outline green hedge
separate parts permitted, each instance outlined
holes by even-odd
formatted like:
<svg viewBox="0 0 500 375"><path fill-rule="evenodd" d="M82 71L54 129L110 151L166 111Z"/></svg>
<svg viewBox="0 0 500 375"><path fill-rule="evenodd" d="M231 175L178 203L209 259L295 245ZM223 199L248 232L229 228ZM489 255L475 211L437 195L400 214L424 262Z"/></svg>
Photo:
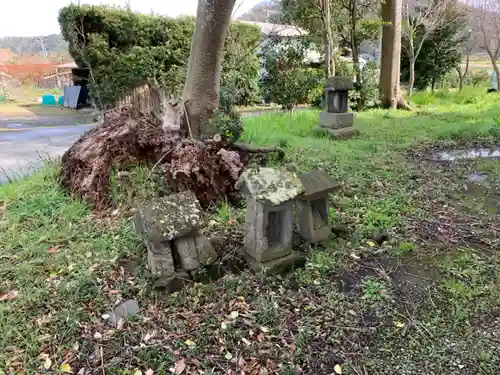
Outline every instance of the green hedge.
<svg viewBox="0 0 500 375"><path fill-rule="evenodd" d="M195 24L194 17L172 18L134 13L128 10L110 7L72 4L61 9L59 15L59 21L63 37L69 44L69 52L79 66L92 68L93 81L90 88L91 95L98 96L103 105L112 105L131 92L131 90L155 78L169 91L177 93L182 89L189 53L191 39ZM260 31L258 27L241 23L232 23L226 41L223 65L222 84L235 93L237 104L246 105L258 98L258 90L259 62L256 50L260 40Z"/></svg>

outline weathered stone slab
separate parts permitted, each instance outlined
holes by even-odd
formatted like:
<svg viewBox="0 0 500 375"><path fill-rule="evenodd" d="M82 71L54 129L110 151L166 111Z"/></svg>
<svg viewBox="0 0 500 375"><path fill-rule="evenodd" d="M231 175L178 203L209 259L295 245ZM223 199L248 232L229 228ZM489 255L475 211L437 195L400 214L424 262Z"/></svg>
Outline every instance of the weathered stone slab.
<svg viewBox="0 0 500 375"><path fill-rule="evenodd" d="M175 273L175 269L174 262L172 255L171 247L169 242L158 242L146 241L146 244L148 252L147 259L148 267L154 279L169 277Z"/></svg>
<svg viewBox="0 0 500 375"><path fill-rule="evenodd" d="M320 112L320 126L326 128L339 129L348 127L353 126L354 122L354 113L340 113Z"/></svg>
<svg viewBox="0 0 500 375"><path fill-rule="evenodd" d="M327 135L333 139L344 140L357 136L360 134L359 130L353 127L349 127L340 129L335 129L325 128L319 127L321 128L316 128L314 131L319 134Z"/></svg>
<svg viewBox="0 0 500 375"><path fill-rule="evenodd" d="M247 197L247 210L245 234L245 251L257 261L263 262L282 257L288 254L292 251L293 221L293 202L289 201L277 206L273 206L257 201L251 197Z"/></svg>
<svg viewBox="0 0 500 375"><path fill-rule="evenodd" d="M296 208L298 223L298 230L303 239L311 243L315 243L323 241L329 238L331 234L331 230L329 224L329 213L328 196L324 195L323 197L311 200L311 199L298 200L296 203Z"/></svg>
<svg viewBox="0 0 500 375"><path fill-rule="evenodd" d="M145 239L157 242L162 241L167 241L184 236L196 230L205 226L206 220L205 216L195 196L192 192L184 192L166 197L154 199L148 204L139 207L135 219L135 225L136 229Z"/></svg>
<svg viewBox="0 0 500 375"><path fill-rule="evenodd" d="M353 90L354 88L354 83L351 77L343 76L332 76L334 77L329 77L326 81L324 88L327 90L343 91L344 90Z"/></svg>
<svg viewBox="0 0 500 375"><path fill-rule="evenodd" d="M248 255L245 257L248 265L251 270L257 273L263 272L266 274L283 274L294 268L300 267L305 264L305 256L297 251L293 251L286 256L265 262L264 263L256 261L255 259Z"/></svg>
<svg viewBox="0 0 500 375"><path fill-rule="evenodd" d="M173 245L175 253L174 257L178 260L180 268L187 271L191 271L201 266L198 260L198 255L195 238L196 237L190 236L175 239Z"/></svg>
<svg viewBox="0 0 500 375"><path fill-rule="evenodd" d="M197 251L198 257L198 262L202 265L206 266L212 264L217 258L217 254L214 248L208 238L202 234L197 234L195 237L195 243Z"/></svg>
<svg viewBox="0 0 500 375"><path fill-rule="evenodd" d="M283 169L265 168L259 168L257 169L248 169L243 172L236 184L236 188L242 190L243 193L250 196L255 200L265 202L271 205L279 205L295 198L303 192L303 188L299 178L295 173Z"/></svg>
<svg viewBox="0 0 500 375"><path fill-rule="evenodd" d="M300 198L309 198L321 194L325 196L329 193L340 188L340 184L332 179L325 170L319 170L308 173L305 173L299 176L305 190L303 194Z"/></svg>
<svg viewBox="0 0 500 375"><path fill-rule="evenodd" d="M141 311L137 300L133 299L129 299L122 302L118 305L111 311L107 313L109 322L114 325L118 325L120 320L128 318L137 314Z"/></svg>

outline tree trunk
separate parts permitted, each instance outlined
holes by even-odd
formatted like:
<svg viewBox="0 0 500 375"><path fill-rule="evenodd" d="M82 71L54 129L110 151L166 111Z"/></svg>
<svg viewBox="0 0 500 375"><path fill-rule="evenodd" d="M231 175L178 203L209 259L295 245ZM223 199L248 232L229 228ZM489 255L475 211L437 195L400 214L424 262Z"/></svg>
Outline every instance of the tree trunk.
<svg viewBox="0 0 500 375"><path fill-rule="evenodd" d="M357 28L356 30L357 16L357 1L352 2L350 18L351 24L351 46L353 63L355 70L356 83L361 84L361 72L359 64L359 53L358 42L356 36Z"/></svg>
<svg viewBox="0 0 500 375"><path fill-rule="evenodd" d="M496 60L494 59L492 59L492 62L493 68L496 74L497 86L497 91L500 91L500 69L498 65Z"/></svg>
<svg viewBox="0 0 500 375"><path fill-rule="evenodd" d="M411 96L413 92L414 83L415 81L415 58L411 57L410 59L409 76L408 95Z"/></svg>
<svg viewBox="0 0 500 375"><path fill-rule="evenodd" d="M334 45L332 32L331 31L331 19L330 4L330 0L322 0L321 4L322 22L322 31L323 43L325 58L325 78L327 79L330 77L335 75L335 64L332 57L333 53L333 45Z"/></svg>
<svg viewBox="0 0 500 375"><path fill-rule="evenodd" d="M459 91L460 93L463 89L464 74L462 73L461 68L456 67L458 68L456 68L458 74L459 82Z"/></svg>
<svg viewBox="0 0 500 375"><path fill-rule="evenodd" d="M380 85L380 97L381 103L384 108L399 108L410 109L403 99L400 90L400 67L401 45L401 34L402 0L387 0L382 5L382 20L384 23L382 27L381 60Z"/></svg>
<svg viewBox="0 0 500 375"><path fill-rule="evenodd" d="M331 56L332 54L330 42L328 37L328 33L325 26L322 32L323 41L323 45L325 58L325 63L324 67L325 79L327 79L332 76L334 75L334 73L332 67L332 61ZM324 24L324 20L323 22L323 26Z"/></svg>
<svg viewBox="0 0 500 375"><path fill-rule="evenodd" d="M235 0L199 0L198 5L195 31L192 38L186 78L182 99L188 116L184 113L181 124L181 131L184 136L189 135L195 138L200 138L205 128L209 123L214 111L219 104L220 83L224 42L226 37L232 12L235 4Z"/></svg>

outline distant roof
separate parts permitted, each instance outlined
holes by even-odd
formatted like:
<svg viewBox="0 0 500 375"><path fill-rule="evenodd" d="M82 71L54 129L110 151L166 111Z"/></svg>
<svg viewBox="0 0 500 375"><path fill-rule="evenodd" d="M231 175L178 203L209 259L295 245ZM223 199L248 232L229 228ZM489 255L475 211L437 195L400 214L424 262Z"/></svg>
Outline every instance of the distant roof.
<svg viewBox="0 0 500 375"><path fill-rule="evenodd" d="M55 66L56 68L65 69L74 69L78 68L78 65L74 62L70 62L61 64Z"/></svg>
<svg viewBox="0 0 500 375"><path fill-rule="evenodd" d="M250 21L240 20L240 22L257 26L261 29L262 34L269 35L276 35L284 37L290 37L303 36L309 33L305 30L300 28L292 25L285 25L262 22Z"/></svg>

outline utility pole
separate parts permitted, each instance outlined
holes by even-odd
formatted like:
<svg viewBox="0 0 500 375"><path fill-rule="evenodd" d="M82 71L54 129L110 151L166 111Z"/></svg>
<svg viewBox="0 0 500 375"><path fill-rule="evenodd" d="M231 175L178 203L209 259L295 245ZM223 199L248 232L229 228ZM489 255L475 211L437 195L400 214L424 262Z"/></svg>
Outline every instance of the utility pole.
<svg viewBox="0 0 500 375"><path fill-rule="evenodd" d="M40 40L42 51L44 58L47 58L47 52L45 48L44 41L44 36L42 36L39 38Z"/></svg>

